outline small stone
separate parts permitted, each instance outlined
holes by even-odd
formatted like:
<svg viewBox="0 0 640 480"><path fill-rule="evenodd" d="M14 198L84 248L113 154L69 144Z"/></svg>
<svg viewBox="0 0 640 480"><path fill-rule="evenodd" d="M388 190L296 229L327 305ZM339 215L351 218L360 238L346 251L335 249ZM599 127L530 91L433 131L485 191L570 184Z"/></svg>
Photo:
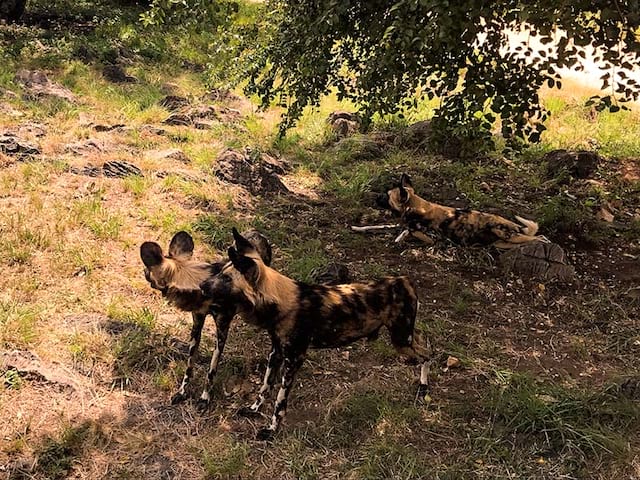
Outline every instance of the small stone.
<svg viewBox="0 0 640 480"><path fill-rule="evenodd" d="M410 125L399 135L398 135L395 141L396 145L403 148L424 148L428 143L431 137L432 132L432 128L429 120L421 120Z"/></svg>
<svg viewBox="0 0 640 480"><path fill-rule="evenodd" d="M190 102L188 98L180 96L174 95L168 95L159 101L159 105L171 111L176 111L182 108L189 106Z"/></svg>
<svg viewBox="0 0 640 480"><path fill-rule="evenodd" d="M192 124L192 119L189 115L181 113L173 113L162 122L164 124L171 125L184 126L188 126Z"/></svg>
<svg viewBox="0 0 640 480"><path fill-rule="evenodd" d="M27 91L29 96L37 98L45 96L51 96L63 99L73 103L77 97L68 89L56 83L49 80L44 72L35 70L20 69L15 76L15 81L23 86Z"/></svg>
<svg viewBox="0 0 640 480"><path fill-rule="evenodd" d="M567 258L563 249L558 245L553 243L535 242L529 242L507 251L501 254L498 260L502 268L505 273L511 272L526 276L543 280L555 280L566 282L573 280L575 273L574 267L568 264ZM516 283L522 282L521 278L517 278Z"/></svg>
<svg viewBox="0 0 640 480"><path fill-rule="evenodd" d="M76 142L65 146L65 151L69 153L73 153L79 155L103 150L103 145L97 140L93 139L89 139L85 141Z"/></svg>
<svg viewBox="0 0 640 480"><path fill-rule="evenodd" d="M344 138L354 134L360 129L360 120L357 114L344 111L335 111L330 114L327 120L330 125L332 130L338 139Z"/></svg>
<svg viewBox="0 0 640 480"><path fill-rule="evenodd" d="M548 177L553 178L558 176L565 172L575 178L584 179L588 178L594 174L597 168L604 160L602 157L595 152L587 151L578 151L574 152L561 149L549 152L542 159L547 165L547 173Z"/></svg>
<svg viewBox="0 0 640 480"><path fill-rule="evenodd" d="M460 366L460 360L456 357L452 356L448 356L447 360L446 361L446 366L444 370L446 371L452 368L456 368Z"/></svg>
<svg viewBox="0 0 640 480"><path fill-rule="evenodd" d="M27 156L40 154L39 148L34 145L23 140L11 134L7 134L5 135L0 135L0 152L7 155L14 156Z"/></svg>
<svg viewBox="0 0 640 480"><path fill-rule="evenodd" d="M95 124L97 125L93 125L93 129L97 132L104 132L117 131L121 132L127 129L126 125L122 124L107 125L101 124Z"/></svg>
<svg viewBox="0 0 640 480"><path fill-rule="evenodd" d="M289 193L289 191L278 175L279 169L275 167L272 162L272 158L264 154L249 151L243 153L230 149L225 151L218 157L215 175L222 180L241 185L248 189L251 193L256 194L279 192Z"/></svg>
<svg viewBox="0 0 640 480"><path fill-rule="evenodd" d="M191 163L191 160L182 150L175 148L163 150L153 151L147 153L150 159L158 161L162 160L167 159L175 160L186 164Z"/></svg>
<svg viewBox="0 0 640 480"><path fill-rule="evenodd" d="M140 168L128 162L124 161L110 161L104 163L102 168L103 172L106 177L117 178L123 178L129 176L142 176L142 172Z"/></svg>
<svg viewBox="0 0 640 480"><path fill-rule="evenodd" d="M107 65L103 67L103 76L109 81L113 83L139 83L137 78L126 73L122 67L118 65Z"/></svg>
<svg viewBox="0 0 640 480"><path fill-rule="evenodd" d="M334 148L335 150L348 153L353 160L371 160L378 159L384 156L385 153L381 145L377 142L365 136L353 136L340 139L336 144Z"/></svg>
<svg viewBox="0 0 640 480"><path fill-rule="evenodd" d="M310 278L314 283L332 285L349 283L350 279L350 275L348 267L344 264L335 262L332 262L324 266L314 268L310 273Z"/></svg>
<svg viewBox="0 0 640 480"><path fill-rule="evenodd" d="M214 122L210 120L198 119L194 121L194 126L196 129L203 130L210 130L214 127Z"/></svg>
<svg viewBox="0 0 640 480"><path fill-rule="evenodd" d="M144 126L140 127L140 131L143 132L152 134L157 135L164 135L168 132L165 129L151 125L142 125Z"/></svg>
<svg viewBox="0 0 640 480"><path fill-rule="evenodd" d="M596 218L607 223L612 223L614 220L614 216L609 210L604 207L601 207L599 211L596 214Z"/></svg>

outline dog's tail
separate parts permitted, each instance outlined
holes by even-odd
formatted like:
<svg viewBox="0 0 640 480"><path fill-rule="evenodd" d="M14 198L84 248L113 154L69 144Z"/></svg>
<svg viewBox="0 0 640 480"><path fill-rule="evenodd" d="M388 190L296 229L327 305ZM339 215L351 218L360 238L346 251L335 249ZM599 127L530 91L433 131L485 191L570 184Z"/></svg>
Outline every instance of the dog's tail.
<svg viewBox="0 0 640 480"><path fill-rule="evenodd" d="M539 228L538 223L524 218L519 216L515 216L516 220L524 226L522 233L529 236L535 236Z"/></svg>

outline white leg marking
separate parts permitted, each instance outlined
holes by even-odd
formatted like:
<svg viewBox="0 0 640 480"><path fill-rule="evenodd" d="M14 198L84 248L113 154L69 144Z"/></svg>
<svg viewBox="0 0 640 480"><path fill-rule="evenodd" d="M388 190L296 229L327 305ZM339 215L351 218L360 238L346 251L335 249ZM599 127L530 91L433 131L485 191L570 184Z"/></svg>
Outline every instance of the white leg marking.
<svg viewBox="0 0 640 480"><path fill-rule="evenodd" d="M421 368L420 379L420 384L426 385L428 382L429 368L427 363L426 361L422 364Z"/></svg>
<svg viewBox="0 0 640 480"><path fill-rule="evenodd" d="M404 230L398 235L394 241L395 243L399 243L405 239L409 234L410 233L409 230Z"/></svg>

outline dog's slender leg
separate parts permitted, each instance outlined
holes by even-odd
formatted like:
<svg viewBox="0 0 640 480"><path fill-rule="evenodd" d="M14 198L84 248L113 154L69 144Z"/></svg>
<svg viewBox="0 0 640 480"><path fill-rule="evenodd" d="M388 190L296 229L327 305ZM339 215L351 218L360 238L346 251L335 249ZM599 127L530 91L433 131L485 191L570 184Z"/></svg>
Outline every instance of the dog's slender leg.
<svg viewBox="0 0 640 480"><path fill-rule="evenodd" d="M232 317L225 315L217 315L215 319L216 326L215 349L212 355L210 366L208 371L204 389L197 404L197 408L200 412L204 412L209 406L211 394L210 393L211 385L214 377L217 371L218 364L226 343L228 332Z"/></svg>
<svg viewBox="0 0 640 480"><path fill-rule="evenodd" d="M239 415L248 416L252 416L258 413L266 398L266 396L273 386L281 365L283 357L281 348L278 342L274 341L269 357L268 363L261 386L256 399L253 404L247 407L242 407L238 412Z"/></svg>
<svg viewBox="0 0 640 480"><path fill-rule="evenodd" d="M429 362L425 360L421 365L420 374L419 386L416 395L416 403L424 403L428 401L428 396L427 398L429 387L428 389L429 367Z"/></svg>
<svg viewBox="0 0 640 480"><path fill-rule="evenodd" d="M171 403L176 404L185 400L186 398L186 389L192 377L195 358L197 354L201 338L202 331L206 316L206 314L193 312L192 317L193 323L191 333L189 349L189 354L186 371L178 391L172 396Z"/></svg>
<svg viewBox="0 0 640 480"><path fill-rule="evenodd" d="M394 241L395 243L399 243L403 241L410 233L411 232L407 229L405 229L396 237Z"/></svg>
<svg viewBox="0 0 640 480"><path fill-rule="evenodd" d="M257 440L267 440L271 439L279 427L286 412L288 398L296 373L304 361L304 352L294 354L285 351L284 356L282 382L276 400L273 414L270 425L258 431Z"/></svg>

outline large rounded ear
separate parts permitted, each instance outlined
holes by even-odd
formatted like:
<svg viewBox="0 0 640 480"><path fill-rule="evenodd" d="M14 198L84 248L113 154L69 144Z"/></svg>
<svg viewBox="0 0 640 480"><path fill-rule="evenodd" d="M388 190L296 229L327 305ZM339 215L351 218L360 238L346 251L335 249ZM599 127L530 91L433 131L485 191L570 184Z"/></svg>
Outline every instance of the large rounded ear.
<svg viewBox="0 0 640 480"><path fill-rule="evenodd" d="M192 256L194 248L194 243L192 237L188 233L184 231L180 231L174 235L170 243L169 250L169 255L174 258L181 257L185 257L189 258Z"/></svg>
<svg viewBox="0 0 640 480"><path fill-rule="evenodd" d="M400 184L403 187L412 187L412 183L410 178L408 174L404 173L401 175Z"/></svg>
<svg viewBox="0 0 640 480"><path fill-rule="evenodd" d="M149 268L159 265L164 261L163 253L161 247L157 243L153 242L144 242L141 246L140 251L140 255L143 262L146 267Z"/></svg>
<svg viewBox="0 0 640 480"><path fill-rule="evenodd" d="M258 274L258 265L252 258L239 254L235 248L231 247L228 250L229 258L233 265L235 269L239 271L247 280L253 283L257 280Z"/></svg>
<svg viewBox="0 0 640 480"><path fill-rule="evenodd" d="M235 227L233 227L232 232L234 239L235 243L235 247L237 251L240 255L245 255L256 250L253 244L239 233Z"/></svg>

